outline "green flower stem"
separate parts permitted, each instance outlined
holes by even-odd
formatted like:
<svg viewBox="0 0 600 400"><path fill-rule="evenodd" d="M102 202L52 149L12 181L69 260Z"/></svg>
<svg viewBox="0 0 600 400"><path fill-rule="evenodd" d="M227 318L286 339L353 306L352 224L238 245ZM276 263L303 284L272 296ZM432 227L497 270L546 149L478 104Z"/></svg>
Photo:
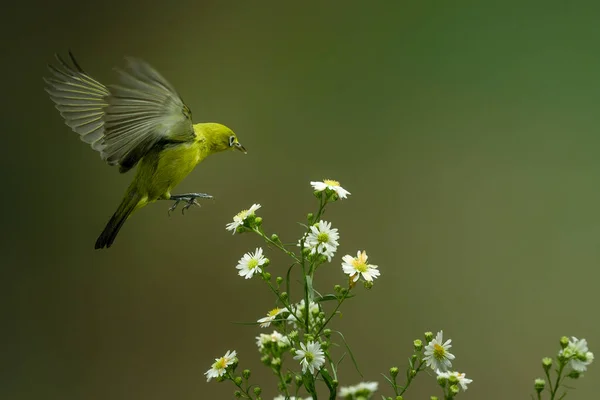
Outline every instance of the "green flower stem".
<svg viewBox="0 0 600 400"><path fill-rule="evenodd" d="M241 384L237 384L235 380L233 375L229 372L228 373L227 371L225 376L235 384L241 392L243 397L242 398L250 399L254 399L253 398L248 391L249 388L244 389Z"/></svg>
<svg viewBox="0 0 600 400"><path fill-rule="evenodd" d="M559 368L557 372L557 378L554 387L552 387L551 380L548 371L546 371L546 375L548 379L550 388L551 396L551 400L554 400L557 394L562 376L563 371L566 364L566 362L561 362Z"/></svg>
<svg viewBox="0 0 600 400"><path fill-rule="evenodd" d="M286 249L280 244L272 240L267 236L265 234L260 227L255 227L254 226L253 231L263 238L265 241L281 250L289 256L293 258L296 262L300 263L301 261L297 256L296 254Z"/></svg>
<svg viewBox="0 0 600 400"><path fill-rule="evenodd" d="M410 366L407 372L407 382L400 392L396 392L396 396L400 396L404 393L405 393L408 388L414 379L418 374L420 372L425 368L425 364L421 358L419 365L415 371L414 377L410 372Z"/></svg>
<svg viewBox="0 0 600 400"><path fill-rule="evenodd" d="M279 368L278 373L278 375L285 393L285 397L288 398L290 397L290 394L288 390L288 386L285 381L285 379L281 371L281 368Z"/></svg>
<svg viewBox="0 0 600 400"><path fill-rule="evenodd" d="M331 314L325 321L315 336L318 337L319 335L327 325L331 319L335 316L338 310L341 306L344 301L350 293L351 289L348 289L338 301L337 305Z"/></svg>
<svg viewBox="0 0 600 400"><path fill-rule="evenodd" d="M272 292L276 295L278 299L283 305L290 314L294 316L294 318L299 322L297 323L301 323L304 321L302 321L296 316L288 302L285 301L281 296L278 291L269 280L263 279L268 285ZM264 277L264 270L262 276Z"/></svg>

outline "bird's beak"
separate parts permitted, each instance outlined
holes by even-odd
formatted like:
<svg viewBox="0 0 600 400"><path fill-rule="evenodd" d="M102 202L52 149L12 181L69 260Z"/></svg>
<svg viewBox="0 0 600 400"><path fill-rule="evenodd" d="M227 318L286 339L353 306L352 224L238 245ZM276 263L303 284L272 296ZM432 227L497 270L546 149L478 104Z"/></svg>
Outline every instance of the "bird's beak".
<svg viewBox="0 0 600 400"><path fill-rule="evenodd" d="M235 143L235 148L240 151L244 153L245 154L247 154L247 152L244 146L242 145L238 142Z"/></svg>

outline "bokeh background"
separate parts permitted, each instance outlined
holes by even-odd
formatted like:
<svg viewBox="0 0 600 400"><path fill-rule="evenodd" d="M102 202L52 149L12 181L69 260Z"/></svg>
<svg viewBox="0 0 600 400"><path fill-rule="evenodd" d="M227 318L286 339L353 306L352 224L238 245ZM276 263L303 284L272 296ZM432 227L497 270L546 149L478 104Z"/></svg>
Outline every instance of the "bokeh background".
<svg viewBox="0 0 600 400"><path fill-rule="evenodd" d="M585 336L596 353L600 345L599 299L600 225L600 57L599 6L595 2L447 1L330 2L224 1L159 2L14 2L2 14L2 194L0 399L232 399L232 384L206 383L203 374L217 356L236 348L243 367L251 368L267 399L274 395L272 375L260 364L254 342L260 328L231 323L256 320L274 305L262 282L239 279L234 268L239 256L261 244L255 236L229 234L223 227L241 209L260 202L265 227L288 241L297 241L305 214L316 207L308 181L331 177L339 180L353 195L331 207L327 216L342 233L337 260L320 271L318 287L324 291L343 281L340 256L365 248L383 273L370 292L360 288L333 326L345 333L366 379L383 381L379 374L393 365L404 367L413 341L425 331L442 329L454 341L455 367L475 380L463 399L529 398L534 378L541 376L540 357L556 354L560 335ZM229 153L210 157L181 184L177 192L204 191L217 197L200 208L167 217L167 202L144 208L128 221L111 250L93 251L94 241L115 209L133 174L122 175L107 165L66 127L43 89L42 78L55 53L72 49L86 70L103 83L115 82L114 66L124 66L123 55L145 58L177 87L198 121L218 121L233 127L249 154ZM597 397L598 366L593 365L568 398L588 399ZM410 398L424 398L439 393L432 376L418 379ZM340 370L344 384L361 380L348 359ZM271 253L273 274L285 270L285 259Z"/></svg>

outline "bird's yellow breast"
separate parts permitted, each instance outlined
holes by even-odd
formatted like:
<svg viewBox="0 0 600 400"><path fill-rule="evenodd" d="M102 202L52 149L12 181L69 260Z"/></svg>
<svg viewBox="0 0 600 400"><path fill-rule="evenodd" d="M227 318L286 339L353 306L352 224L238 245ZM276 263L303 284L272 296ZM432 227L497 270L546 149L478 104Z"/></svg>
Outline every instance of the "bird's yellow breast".
<svg viewBox="0 0 600 400"><path fill-rule="evenodd" d="M200 162L204 159L201 143L196 141L169 145L160 149L153 150L146 155L142 160L137 171L138 191L147 196L147 201L151 202L161 198L169 198L172 189L182 181L195 167Z"/></svg>

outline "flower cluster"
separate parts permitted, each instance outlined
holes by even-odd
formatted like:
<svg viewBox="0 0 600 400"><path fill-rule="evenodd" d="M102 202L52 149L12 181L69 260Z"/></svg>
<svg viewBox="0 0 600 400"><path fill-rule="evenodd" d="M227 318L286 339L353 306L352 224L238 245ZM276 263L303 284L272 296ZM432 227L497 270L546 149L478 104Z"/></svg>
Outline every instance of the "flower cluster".
<svg viewBox="0 0 600 400"><path fill-rule="evenodd" d="M547 388L551 399L561 399L566 396L566 392L559 394L560 391L570 387L563 383L567 379L577 379L583 376L582 374L594 360L593 352L589 351L586 339L578 339L575 337L562 337L560 340L560 349L556 357L557 367L554 371L557 374L553 381L551 374L554 361L551 357L546 357L542 359L542 366L547 380L549 384L546 388L546 380L540 378L534 379L534 389L537 393L538 399L541 399L541 393Z"/></svg>
<svg viewBox="0 0 600 400"><path fill-rule="evenodd" d="M284 245L277 234L266 234L260 217L255 214L262 206L257 203L235 215L225 228L234 234L249 232L258 235L266 244L266 250L279 250L292 259L285 269L270 268L270 262L261 246L244 254L235 267L239 276L248 279L257 276L275 296L274 308L255 322L262 328L271 328L272 333L260 333L256 338L256 345L263 364L269 367L278 380L279 394L274 400L310 400L317 398L316 384L325 384L330 399L337 397L346 400L369 400L379 389L378 382L362 382L356 385L340 387L338 365L348 354L356 367L356 361L343 335L329 328L332 319L340 314L340 308L346 300L356 295L355 285L361 281L366 288L371 288L381 272L378 266L370 263L366 250L358 250L355 257L347 253L335 262L337 273L344 278L343 285L337 283L330 294L318 287L314 277L335 259L340 245L340 232L322 217L327 206L350 195L337 181L327 179L310 183L319 202L318 211L306 215L308 222L299 238ZM389 368L389 376L383 375L393 390L393 396L380 396L385 399L402 399L416 377L425 370L434 371L438 385L442 388L444 400L453 400L473 382L465 374L454 369L455 355L451 353L452 340L445 338L442 330L436 333L425 332L425 340L417 339L413 341L413 354L409 357L405 375L399 375L399 367ZM547 379L538 378L533 382L539 400L543 391L547 389L552 400L562 399L565 395L557 393L567 387L564 380L580 378L595 359L585 339L563 337L560 342L561 347L556 357L556 378L552 379L551 372L554 360L546 357L541 361ZM251 371L247 370L236 374L238 360L236 351L228 351L223 357L217 358L205 375L207 380L230 381L236 386L234 398L261 400L261 387L250 383ZM340 355L336 354L339 348L348 350ZM301 282L301 290L296 291L296 282ZM338 333L343 343L335 341Z"/></svg>

